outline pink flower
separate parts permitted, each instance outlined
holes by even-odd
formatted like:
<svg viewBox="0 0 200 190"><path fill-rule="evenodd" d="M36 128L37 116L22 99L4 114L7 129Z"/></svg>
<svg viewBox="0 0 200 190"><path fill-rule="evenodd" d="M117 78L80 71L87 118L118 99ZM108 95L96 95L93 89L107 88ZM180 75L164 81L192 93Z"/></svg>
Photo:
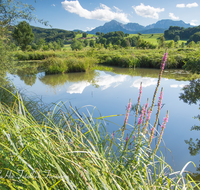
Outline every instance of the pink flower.
<svg viewBox="0 0 200 190"><path fill-rule="evenodd" d="M125 140L127 143L129 139L128 134Z"/></svg>
<svg viewBox="0 0 200 190"><path fill-rule="evenodd" d="M114 138L115 132L112 133L112 138Z"/></svg>
<svg viewBox="0 0 200 190"><path fill-rule="evenodd" d="M144 105L139 118L138 124L139 126L142 122L142 120L144 112L145 107Z"/></svg>
<svg viewBox="0 0 200 190"><path fill-rule="evenodd" d="M166 52L163 57L162 60L161 66L162 70L164 70L166 61L167 61L167 57L168 53Z"/></svg>
<svg viewBox="0 0 200 190"><path fill-rule="evenodd" d="M161 128L164 129L166 124L168 121L168 116L169 118L168 114L168 112L166 116L163 120L163 124L162 122Z"/></svg>
<svg viewBox="0 0 200 190"><path fill-rule="evenodd" d="M163 96L163 91L161 90L159 99L158 104L159 110L161 108L161 104Z"/></svg>

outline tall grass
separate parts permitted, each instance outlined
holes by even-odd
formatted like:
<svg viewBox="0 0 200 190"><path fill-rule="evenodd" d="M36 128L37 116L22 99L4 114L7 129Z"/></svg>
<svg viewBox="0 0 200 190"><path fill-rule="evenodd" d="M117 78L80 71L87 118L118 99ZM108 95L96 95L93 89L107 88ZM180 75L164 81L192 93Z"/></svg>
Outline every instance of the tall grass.
<svg viewBox="0 0 200 190"><path fill-rule="evenodd" d="M79 71L76 66L78 61L82 65L88 65L88 62L94 63L94 59L96 64L101 64L115 66L133 68L137 67L144 68L159 68L163 53L165 52L165 49L155 49L157 50L148 49L144 50L140 49L135 49L131 48L126 50L122 48L117 50L111 49L106 49L90 48L92 49L87 49L79 51L73 51L69 50L65 51L47 51L23 52L19 51L13 53L17 60L23 61L32 60L43 60L44 65L47 62L52 64L53 61L59 62L62 68L55 69L55 65L49 70L52 70L52 73L61 73L68 68L67 67L68 62L72 62L69 64L75 64L74 68L66 72L73 72L77 70ZM192 59L198 62L200 61L200 50L191 48L181 49L169 49L169 54L166 66L166 68L171 69L180 69L185 67L183 66L189 67L186 65L191 65ZM55 72L57 70L60 72Z"/></svg>
<svg viewBox="0 0 200 190"><path fill-rule="evenodd" d="M151 124L149 123L152 111L154 108L155 100L166 60L166 54L163 58L158 81L150 107L148 102L144 105L141 112L139 112L140 103L142 92L142 84L140 88L135 118L135 124L132 126L128 123L129 113L131 106L131 99L128 104L124 124L116 131L111 136L107 131L104 125L104 120L114 116L101 116L96 118L90 113L82 115L71 107L67 108L63 103L57 104L54 108L48 109L48 114L44 109L42 113L39 109L40 116L33 116L24 105L22 100L19 95L15 95L19 102L14 106L10 107L0 103L0 167L1 173L0 188L3 189L99 189L109 189L111 190L120 189L193 189L197 185L189 175L184 176L185 166L181 172L173 172L172 168L166 163L163 156L158 156L157 153L168 118L168 111L166 114L159 135L155 136L155 127L160 113L162 97L162 90L160 94L155 122ZM151 147L152 138L158 138L157 144L155 148ZM127 134L126 129L128 124L133 130Z"/></svg>
<svg viewBox="0 0 200 190"><path fill-rule="evenodd" d="M84 72L90 68L92 68L95 64L97 60L93 58L76 58L72 57L66 58L53 58L51 57L46 59L44 64L45 70L46 73L49 74L67 73L70 72Z"/></svg>

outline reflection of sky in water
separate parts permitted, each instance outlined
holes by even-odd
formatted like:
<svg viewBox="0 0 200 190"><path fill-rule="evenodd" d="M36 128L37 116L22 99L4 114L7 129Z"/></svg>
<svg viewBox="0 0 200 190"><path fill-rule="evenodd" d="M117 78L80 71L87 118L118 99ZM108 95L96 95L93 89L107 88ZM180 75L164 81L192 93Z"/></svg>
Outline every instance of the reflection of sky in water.
<svg viewBox="0 0 200 190"><path fill-rule="evenodd" d="M180 85L176 84L171 84L170 87L173 88L178 88L178 87L182 88L186 85L184 84L178 84Z"/></svg>
<svg viewBox="0 0 200 190"><path fill-rule="evenodd" d="M63 85L53 86L42 83L37 77L36 82L33 86L28 86L17 76L8 75L13 79L13 83L18 87L26 89L25 93L29 95L29 94L33 93L39 96L46 103L55 102L59 100L66 101L70 101L72 105L78 108L87 105L95 105L100 112L104 116L116 114L126 114L126 107L130 97L133 104L137 102L140 84L142 81L143 90L141 100L141 105L145 104L148 97L150 103L157 83L157 78L153 77L154 78L149 77L148 73L145 75L130 76L126 74L117 74L110 72L98 71L98 74L93 83L91 80L77 80L77 82L67 81ZM199 125L198 120L194 120L193 117L199 114L198 105L189 105L180 100L179 97L182 87L190 83L187 81L177 81L173 79L167 79L163 78L161 81L160 87L163 87L163 102L164 106L161 111L160 116L160 121L161 123L168 109L169 111L169 121L166 126L163 138L168 149L172 151L173 159L169 150L165 155L165 148L163 142L161 147L168 163L176 170L181 170L188 161L194 161L198 166L199 160L198 156L193 158L189 153L188 146L185 144L184 140L188 140L191 138L195 139L199 137L200 132L190 130L193 125ZM111 133L117 130L119 126L123 125L124 119L124 115L120 117L108 118L111 121L119 125L107 124L107 131ZM134 122L133 112L131 112L128 122L132 125ZM194 167L189 164L188 170L194 171ZM79 113L87 113L86 109L81 109ZM155 103L156 105L158 101L158 95L157 95ZM153 124L155 118L151 118L151 123ZM156 107L153 114L151 115L156 115ZM149 71L146 69L145 73ZM159 94L160 90L159 87L158 94ZM139 74L139 69L137 70Z"/></svg>
<svg viewBox="0 0 200 190"><path fill-rule="evenodd" d="M86 87L90 85L90 84L91 83L87 82L82 81L82 82L75 83L68 87L70 88L67 89L67 93L73 94L74 93L80 93L81 94Z"/></svg>
<svg viewBox="0 0 200 190"><path fill-rule="evenodd" d="M106 74L108 75L105 75L101 77L97 78L97 80L96 84L100 86L102 90L104 90L110 87L114 84L116 88L116 84L117 86L121 83L126 81L127 77L128 76L123 75L119 75L113 76Z"/></svg>
<svg viewBox="0 0 200 190"><path fill-rule="evenodd" d="M117 75L113 76L109 74L106 74L104 75L97 78L96 77L96 81L95 84L99 86L103 90L104 90L112 86L113 84L114 86L112 87L116 87L120 85L121 83L126 81L127 76L123 75ZM69 86L67 90L67 93L73 94L74 93L79 93L81 94L86 87L90 86L90 84L91 83L87 82L82 81L82 82L75 83Z"/></svg>
<svg viewBox="0 0 200 190"><path fill-rule="evenodd" d="M142 87L147 87L152 85L156 85L157 83L157 79L148 77L145 77L135 80L131 86L131 87L135 87L139 89L140 87L141 81L142 83Z"/></svg>

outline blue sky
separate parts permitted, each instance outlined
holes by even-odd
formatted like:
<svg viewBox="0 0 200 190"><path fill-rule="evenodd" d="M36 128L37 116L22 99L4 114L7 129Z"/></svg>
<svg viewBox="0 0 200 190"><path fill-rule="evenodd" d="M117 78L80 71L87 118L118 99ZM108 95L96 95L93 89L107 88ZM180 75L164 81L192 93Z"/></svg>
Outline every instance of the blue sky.
<svg viewBox="0 0 200 190"><path fill-rule="evenodd" d="M105 23L112 20L116 20L122 23L138 23L144 26L155 23L159 20L163 19L182 20L187 23L194 25L200 25L200 2L191 0L167 0L169 1L157 0L152 1L146 0L117 0L73 0L38 0L35 4L35 0L28 0L27 3L33 5L36 9L34 13L39 19L43 19L50 22L48 23L54 28L69 30L79 29L85 31L90 30L96 27L104 25ZM33 22L29 23L35 26L44 27L43 25Z"/></svg>

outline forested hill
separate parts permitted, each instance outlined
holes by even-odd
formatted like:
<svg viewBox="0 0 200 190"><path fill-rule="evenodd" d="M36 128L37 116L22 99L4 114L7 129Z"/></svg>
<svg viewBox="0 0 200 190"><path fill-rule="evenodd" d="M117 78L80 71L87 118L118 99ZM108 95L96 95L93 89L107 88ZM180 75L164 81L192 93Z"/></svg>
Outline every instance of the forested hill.
<svg viewBox="0 0 200 190"><path fill-rule="evenodd" d="M76 32L72 31L70 31L59 29L48 29L37 27L31 26L33 32L35 37L34 40L34 42L36 42L40 40L41 39L45 39L46 42L55 41L59 40L57 39L67 40L75 37L76 36Z"/></svg>
<svg viewBox="0 0 200 190"><path fill-rule="evenodd" d="M169 40L173 40L176 36L179 36L181 40L189 39L188 42L193 41L195 42L200 41L200 38L196 38L200 32L200 24L199 26L190 28L186 28L186 30L184 27L172 26L168 28L170 29L166 30L165 29L164 35L165 39Z"/></svg>

